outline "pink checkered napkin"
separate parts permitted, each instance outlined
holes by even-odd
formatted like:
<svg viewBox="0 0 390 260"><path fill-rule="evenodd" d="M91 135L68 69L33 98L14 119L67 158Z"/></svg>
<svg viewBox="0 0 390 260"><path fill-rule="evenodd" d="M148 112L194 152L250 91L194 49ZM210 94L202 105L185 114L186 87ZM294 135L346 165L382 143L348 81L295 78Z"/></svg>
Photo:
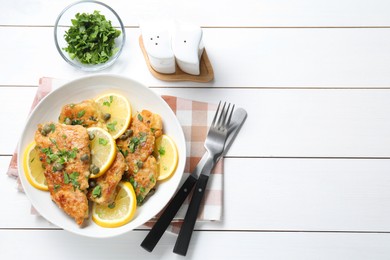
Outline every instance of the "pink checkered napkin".
<svg viewBox="0 0 390 260"><path fill-rule="evenodd" d="M208 130L216 109L216 105L184 99L172 96L161 96L172 109L176 115L183 129L185 137L187 149L187 154L186 163L184 171L183 182L187 177L194 169L205 152L204 143ZM223 163L221 159L213 171L210 177L203 205L201 207L201 211L198 218L199 221L217 221L221 219L222 213L223 193L222 189L223 179ZM63 84L66 81L52 78L45 77L40 79L38 89L31 108L32 109L38 104L43 97ZM173 221L170 230L176 233L184 218L189 202L187 199ZM15 151L11 160L7 174L18 179L18 188L22 191L22 187L18 178L17 155ZM156 219L151 219L144 227L150 227Z"/></svg>

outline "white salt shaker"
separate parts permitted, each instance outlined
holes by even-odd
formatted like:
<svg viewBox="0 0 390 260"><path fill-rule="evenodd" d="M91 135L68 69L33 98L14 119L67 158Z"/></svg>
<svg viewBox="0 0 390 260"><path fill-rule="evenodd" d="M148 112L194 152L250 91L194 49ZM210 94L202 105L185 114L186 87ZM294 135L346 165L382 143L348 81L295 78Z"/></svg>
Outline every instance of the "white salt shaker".
<svg viewBox="0 0 390 260"><path fill-rule="evenodd" d="M148 56L151 67L158 72L165 74L170 74L175 73L175 57L171 45L171 41L172 39L170 30L172 26L170 22L158 21L151 21L147 22L142 22L140 25L144 46L146 52Z"/></svg>
<svg viewBox="0 0 390 260"><path fill-rule="evenodd" d="M176 22L174 28L172 32L172 48L177 64L182 71L189 74L194 75L200 75L200 61L204 48L202 37L202 29L198 26L191 24L180 22Z"/></svg>

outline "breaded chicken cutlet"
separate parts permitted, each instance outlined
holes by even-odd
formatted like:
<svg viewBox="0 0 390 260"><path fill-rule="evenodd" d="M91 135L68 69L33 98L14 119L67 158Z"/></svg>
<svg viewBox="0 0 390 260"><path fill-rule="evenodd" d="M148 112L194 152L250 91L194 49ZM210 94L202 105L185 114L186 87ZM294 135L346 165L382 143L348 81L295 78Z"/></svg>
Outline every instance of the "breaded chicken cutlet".
<svg viewBox="0 0 390 260"><path fill-rule="evenodd" d="M85 100L79 103L74 103L68 104L62 107L59 118L59 122L69 125L81 125L85 127L89 127L94 126L102 127L103 119L102 113L99 108L97 104L94 100Z"/></svg>
<svg viewBox="0 0 390 260"><path fill-rule="evenodd" d="M162 134L162 121L160 115L154 114L147 110L143 110L132 118L132 122L129 130L117 140L117 145L120 150L125 156L126 162L128 166L128 170L126 173L125 178L131 182L135 190L138 205L142 203L146 196L154 187L156 183L158 175L158 169L156 159L152 156L155 146L155 139Z"/></svg>
<svg viewBox="0 0 390 260"><path fill-rule="evenodd" d="M88 193L88 197L90 200L102 205L108 205L114 202L117 192L116 188L119 182L121 181L123 174L127 169L127 165L126 165L124 156L118 150L115 160L111 166L103 175L92 181L93 184L90 189Z"/></svg>
<svg viewBox="0 0 390 260"><path fill-rule="evenodd" d="M88 218L88 200L86 195L88 187L89 167L90 150L89 145L89 138L86 128L78 125L67 125L50 122L43 125L39 125L35 135L36 146L38 147L41 160L51 197L54 202L70 216L75 219L77 225L83 225L84 219Z"/></svg>

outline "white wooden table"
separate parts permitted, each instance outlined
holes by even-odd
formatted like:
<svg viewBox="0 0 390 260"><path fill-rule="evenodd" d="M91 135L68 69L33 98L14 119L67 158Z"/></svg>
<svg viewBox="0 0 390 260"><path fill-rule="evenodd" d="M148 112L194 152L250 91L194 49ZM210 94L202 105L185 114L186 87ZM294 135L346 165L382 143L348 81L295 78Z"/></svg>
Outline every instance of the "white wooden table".
<svg viewBox="0 0 390 260"><path fill-rule="evenodd" d="M390 259L390 2L382 0L243 0L139 1L119 0L106 2L118 12L126 26L127 40L125 48L116 64L103 72L128 76L144 83L160 94L169 94L203 101L216 102L223 98L248 110L248 119L225 160L223 221L203 224L197 223L187 259ZM53 37L53 26L57 15L70 2L66 1L22 0L0 0L0 109L1 113L0 152L0 259L183 259L171 252L177 236L167 233L151 254L139 246L148 231L139 229L112 239L98 240L76 236L50 224L46 220L30 214L30 203L24 194L17 192L14 181L5 174L30 108L40 76L69 79L92 74L77 71L64 62L55 48ZM154 78L147 69L138 42L139 31L138 20L151 17L171 17L196 23L203 27L205 45L215 72L215 80L207 84L185 82L175 83L163 82Z"/></svg>

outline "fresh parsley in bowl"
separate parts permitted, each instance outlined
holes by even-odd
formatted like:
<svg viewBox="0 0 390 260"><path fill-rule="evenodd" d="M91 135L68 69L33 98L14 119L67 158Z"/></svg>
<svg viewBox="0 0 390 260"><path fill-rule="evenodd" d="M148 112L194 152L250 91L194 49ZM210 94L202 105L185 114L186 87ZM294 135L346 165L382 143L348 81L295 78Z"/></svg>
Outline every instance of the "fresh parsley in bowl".
<svg viewBox="0 0 390 260"><path fill-rule="evenodd" d="M98 71L106 68L112 65L119 56L125 43L125 32L123 24L117 13L110 7L103 3L96 1L80 1L70 5L63 10L57 19L55 24L54 33L56 46L60 54L65 61L77 68L86 71Z"/></svg>

